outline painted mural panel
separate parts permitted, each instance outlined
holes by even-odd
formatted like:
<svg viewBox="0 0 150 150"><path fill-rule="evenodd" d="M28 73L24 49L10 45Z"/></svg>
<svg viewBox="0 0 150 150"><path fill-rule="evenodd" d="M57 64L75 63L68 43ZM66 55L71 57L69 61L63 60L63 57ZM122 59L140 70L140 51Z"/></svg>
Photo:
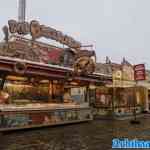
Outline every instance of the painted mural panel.
<svg viewBox="0 0 150 150"><path fill-rule="evenodd" d="M111 107L112 105L112 94L110 89L109 88L101 87L102 88L97 88L96 91L96 105L98 105L100 107Z"/></svg>

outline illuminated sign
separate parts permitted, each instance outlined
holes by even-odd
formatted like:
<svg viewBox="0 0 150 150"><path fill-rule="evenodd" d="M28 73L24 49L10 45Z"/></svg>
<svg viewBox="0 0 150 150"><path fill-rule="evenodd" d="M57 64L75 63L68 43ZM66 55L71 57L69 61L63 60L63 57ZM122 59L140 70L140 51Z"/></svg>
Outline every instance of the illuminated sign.
<svg viewBox="0 0 150 150"><path fill-rule="evenodd" d="M145 65L143 64L137 64L139 65L135 65L134 68L134 77L135 81L145 80L146 76L145 78L146 74L145 76Z"/></svg>

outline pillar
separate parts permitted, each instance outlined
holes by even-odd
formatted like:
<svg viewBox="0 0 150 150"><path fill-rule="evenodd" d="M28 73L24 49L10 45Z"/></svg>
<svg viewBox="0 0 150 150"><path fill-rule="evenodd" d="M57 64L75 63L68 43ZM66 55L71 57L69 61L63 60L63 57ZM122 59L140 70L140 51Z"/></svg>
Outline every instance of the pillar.
<svg viewBox="0 0 150 150"><path fill-rule="evenodd" d="M145 111L149 111L149 103L148 94L148 90L149 89L145 88Z"/></svg>
<svg viewBox="0 0 150 150"><path fill-rule="evenodd" d="M24 22L25 20L26 15L25 17L26 11L26 0L19 0L18 13L18 21L20 22Z"/></svg>

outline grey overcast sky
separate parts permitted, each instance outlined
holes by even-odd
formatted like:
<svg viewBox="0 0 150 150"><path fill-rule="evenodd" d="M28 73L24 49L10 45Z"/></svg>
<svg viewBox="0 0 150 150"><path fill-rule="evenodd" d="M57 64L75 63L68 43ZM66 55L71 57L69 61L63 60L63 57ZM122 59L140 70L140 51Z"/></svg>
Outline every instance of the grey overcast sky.
<svg viewBox="0 0 150 150"><path fill-rule="evenodd" d="M128 60L133 64L140 63L146 63L150 70L150 0L27 0L27 20L37 19L42 23L53 27L64 32L65 33L69 34L84 44L93 44L95 48L97 55L98 61L103 62L108 55L114 62L120 62L124 56ZM7 23L8 19L17 19L18 11L17 7L18 5L18 0L1 0L0 11L0 28ZM2 39L3 34L0 31L0 38Z"/></svg>

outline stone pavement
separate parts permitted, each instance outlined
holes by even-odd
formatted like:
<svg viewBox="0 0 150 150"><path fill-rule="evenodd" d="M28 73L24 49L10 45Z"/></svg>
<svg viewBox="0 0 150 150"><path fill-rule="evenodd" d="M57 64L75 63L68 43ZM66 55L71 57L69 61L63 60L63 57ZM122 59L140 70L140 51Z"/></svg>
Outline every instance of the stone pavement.
<svg viewBox="0 0 150 150"><path fill-rule="evenodd" d="M136 139L149 140L150 138L150 116L146 115L145 117L139 119L142 123L138 125L131 125L128 120L115 121L109 120L100 120L94 121L90 123L85 123L81 124L56 127L41 129L36 130L22 131L10 133L5 134L0 137L0 150L111 150L112 138L121 138Z"/></svg>

